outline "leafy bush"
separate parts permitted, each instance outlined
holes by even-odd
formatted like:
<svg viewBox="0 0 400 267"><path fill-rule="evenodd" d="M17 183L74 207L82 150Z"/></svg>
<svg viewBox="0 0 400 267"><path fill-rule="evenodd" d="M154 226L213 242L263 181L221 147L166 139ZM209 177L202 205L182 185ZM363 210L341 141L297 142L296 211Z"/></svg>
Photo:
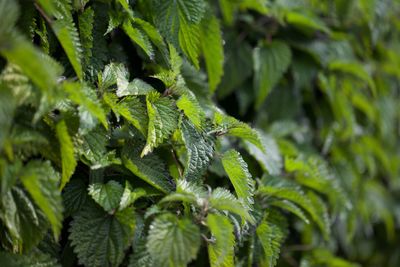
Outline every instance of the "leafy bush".
<svg viewBox="0 0 400 267"><path fill-rule="evenodd" d="M400 203L399 149L400 57L400 4L398 0L298 0L221 0L217 1L195 0L38 0L34 1L0 0L0 260L1 266L239 266L400 266Z"/></svg>

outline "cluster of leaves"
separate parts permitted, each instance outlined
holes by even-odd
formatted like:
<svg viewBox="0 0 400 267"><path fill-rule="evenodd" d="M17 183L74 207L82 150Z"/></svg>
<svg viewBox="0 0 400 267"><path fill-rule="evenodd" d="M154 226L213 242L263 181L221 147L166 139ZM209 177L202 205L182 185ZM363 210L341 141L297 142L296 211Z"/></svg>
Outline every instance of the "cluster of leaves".
<svg viewBox="0 0 400 267"><path fill-rule="evenodd" d="M399 142L400 102L400 23L400 2L396 0L274 0L56 0L17 1L0 0L0 265L5 266L226 266L344 266L400 266L400 255L396 250L400 244L400 146Z"/></svg>

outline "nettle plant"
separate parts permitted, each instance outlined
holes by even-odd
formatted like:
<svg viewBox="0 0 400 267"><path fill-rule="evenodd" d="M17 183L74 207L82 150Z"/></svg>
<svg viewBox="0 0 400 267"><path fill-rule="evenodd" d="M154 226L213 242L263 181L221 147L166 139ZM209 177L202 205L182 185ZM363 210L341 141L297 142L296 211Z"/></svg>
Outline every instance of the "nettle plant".
<svg viewBox="0 0 400 267"><path fill-rule="evenodd" d="M399 266L400 259L396 249L400 207L396 199L399 195L399 53L399 5L398 1L361 1L176 0L38 0L32 1L0 0L0 266L292 266Z"/></svg>

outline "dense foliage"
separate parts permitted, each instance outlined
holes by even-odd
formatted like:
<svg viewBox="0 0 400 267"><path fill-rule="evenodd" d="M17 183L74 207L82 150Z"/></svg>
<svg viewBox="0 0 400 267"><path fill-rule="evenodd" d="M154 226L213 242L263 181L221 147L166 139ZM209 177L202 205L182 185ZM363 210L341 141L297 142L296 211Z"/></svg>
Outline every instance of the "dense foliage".
<svg viewBox="0 0 400 267"><path fill-rule="evenodd" d="M400 2L396 0L107 0L0 0L0 266L7 266L255 266L323 266L342 267L365 266L400 267L400 143L399 139L400 95Z"/></svg>

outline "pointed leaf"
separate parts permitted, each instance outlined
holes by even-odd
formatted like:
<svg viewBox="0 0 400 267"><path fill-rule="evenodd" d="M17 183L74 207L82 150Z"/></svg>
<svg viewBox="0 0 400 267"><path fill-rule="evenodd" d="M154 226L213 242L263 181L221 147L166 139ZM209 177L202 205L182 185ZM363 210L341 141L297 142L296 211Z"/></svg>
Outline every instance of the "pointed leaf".
<svg viewBox="0 0 400 267"><path fill-rule="evenodd" d="M260 47L255 48L253 55L255 76L254 77L254 83L256 94L256 107L260 108L264 101L271 91L278 83L289 66L291 59L291 51L287 44L279 41L275 41L271 43L263 45Z"/></svg>
<svg viewBox="0 0 400 267"><path fill-rule="evenodd" d="M68 130L67 126L64 120L62 120L56 124L56 132L57 136L60 146L61 157L62 169L62 176L61 180L60 189L62 190L67 183L74 172L77 165L77 162L74 155L74 146L70 136Z"/></svg>
<svg viewBox="0 0 400 267"><path fill-rule="evenodd" d="M200 247L200 232L197 226L192 223L189 219L179 219L173 215L167 214L156 218L150 226L147 243L147 250L150 254L154 262L160 267L167 266L171 267L176 266L186 266L189 262L195 258Z"/></svg>
<svg viewBox="0 0 400 267"><path fill-rule="evenodd" d="M70 229L70 234L69 238L80 263L86 266L100 267L105 266L118 266L123 260L125 251L129 246L134 236L135 218L134 210L128 208L122 211L119 211L112 215L106 213L103 209L90 201L73 219Z"/></svg>
<svg viewBox="0 0 400 267"><path fill-rule="evenodd" d="M254 197L254 188L255 184L248 170L247 164L238 152L234 150L228 150L222 157L222 163L225 170L232 184L239 199L243 201L243 202L250 210L254 202L253 195Z"/></svg>
<svg viewBox="0 0 400 267"><path fill-rule="evenodd" d="M228 218L226 216L214 214L209 214L207 217L207 224L216 242L208 244L208 249L210 264L211 267L234 267L234 250L235 242L234 229Z"/></svg>
<svg viewBox="0 0 400 267"><path fill-rule="evenodd" d="M122 197L124 189L118 182L111 180L105 184L96 183L89 186L89 194L97 204L104 208L105 211L110 212L114 211L118 207Z"/></svg>

